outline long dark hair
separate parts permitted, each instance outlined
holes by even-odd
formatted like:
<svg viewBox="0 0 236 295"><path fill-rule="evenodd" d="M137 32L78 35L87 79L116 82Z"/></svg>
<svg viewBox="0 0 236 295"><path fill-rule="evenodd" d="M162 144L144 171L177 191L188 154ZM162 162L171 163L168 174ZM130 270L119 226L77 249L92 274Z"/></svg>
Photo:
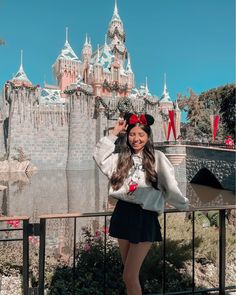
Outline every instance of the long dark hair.
<svg viewBox="0 0 236 295"><path fill-rule="evenodd" d="M152 133L150 126L138 123L134 125L128 125L126 134L123 134L120 143L118 150L119 152L117 167L116 171L113 174L111 178L111 183L113 190L117 190L123 185L124 181L127 176L129 171L133 165L132 155L133 151L128 141L128 137L131 130L136 126L140 127L148 136L148 141L144 147L143 152L142 151L143 157L142 164L145 171L146 178L146 182L150 183L156 189L158 189L158 182L157 173L155 170L155 160Z"/></svg>

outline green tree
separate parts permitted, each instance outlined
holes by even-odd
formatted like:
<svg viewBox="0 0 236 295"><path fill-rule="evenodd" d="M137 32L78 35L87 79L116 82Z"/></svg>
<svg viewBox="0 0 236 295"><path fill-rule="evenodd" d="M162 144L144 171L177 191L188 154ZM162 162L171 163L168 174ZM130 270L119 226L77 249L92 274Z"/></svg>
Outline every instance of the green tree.
<svg viewBox="0 0 236 295"><path fill-rule="evenodd" d="M203 92L199 95L197 95L191 90L189 90L189 96L178 95L178 103L181 110L187 112L187 118L189 124L187 128L187 138L192 140L196 137L206 137L211 138L211 130L210 115L220 114L220 119L217 137L219 140L223 140L227 134L232 134L235 138L235 119L236 115L235 98L235 84L228 84L226 85Z"/></svg>
<svg viewBox="0 0 236 295"><path fill-rule="evenodd" d="M234 139L235 138L236 130L235 131L236 114L235 93L236 88L235 85L231 84L232 85L227 85L221 88L222 99L220 105L220 112L225 129L225 133L232 135Z"/></svg>
<svg viewBox="0 0 236 295"><path fill-rule="evenodd" d="M205 108L203 101L199 99L199 96L190 89L189 92L189 96L182 96L180 93L178 96L178 102L179 108L187 113L188 126L186 128L187 139L189 139L193 141L199 138L205 137L209 137L211 133L210 124L210 118L209 113Z"/></svg>

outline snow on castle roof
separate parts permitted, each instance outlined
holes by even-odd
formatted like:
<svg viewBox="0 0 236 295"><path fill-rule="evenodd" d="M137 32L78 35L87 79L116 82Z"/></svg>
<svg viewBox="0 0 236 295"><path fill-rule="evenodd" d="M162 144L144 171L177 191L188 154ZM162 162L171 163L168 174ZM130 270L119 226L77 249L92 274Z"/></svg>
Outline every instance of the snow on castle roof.
<svg viewBox="0 0 236 295"><path fill-rule="evenodd" d="M60 89L42 88L41 87L41 91L39 97L39 102L42 103L64 103L64 99L62 99L61 95L61 91Z"/></svg>
<svg viewBox="0 0 236 295"><path fill-rule="evenodd" d="M57 58L57 60L59 59L74 60L79 61L79 60L77 56L71 47L68 41L66 39L66 41L63 48L62 48L61 52Z"/></svg>
<svg viewBox="0 0 236 295"><path fill-rule="evenodd" d="M15 81L26 82L30 84L32 84L30 80L28 78L23 68L23 50L21 50L21 56L20 67L18 71L15 75L11 80L11 81Z"/></svg>
<svg viewBox="0 0 236 295"><path fill-rule="evenodd" d="M70 45L68 41L68 29L66 26L66 40L64 46L61 51L60 55L57 57L57 61L59 59L74 60L79 61L79 60L77 56Z"/></svg>

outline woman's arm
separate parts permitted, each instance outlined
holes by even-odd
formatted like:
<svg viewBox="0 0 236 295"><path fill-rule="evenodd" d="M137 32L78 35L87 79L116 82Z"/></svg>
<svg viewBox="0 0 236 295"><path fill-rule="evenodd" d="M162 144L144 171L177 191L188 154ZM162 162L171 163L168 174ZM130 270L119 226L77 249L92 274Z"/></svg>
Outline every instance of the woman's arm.
<svg viewBox="0 0 236 295"><path fill-rule="evenodd" d="M109 136L104 137L100 139L95 148L95 151L93 157L101 171L110 179L117 166L118 154L114 154L115 146L115 141L116 141L118 137L117 136L119 133L125 129L126 122L123 120L118 120L116 123L114 128L112 132Z"/></svg>
<svg viewBox="0 0 236 295"><path fill-rule="evenodd" d="M185 197L183 195L178 186L178 184L175 178L174 172L174 168L170 162L164 154L160 151L156 151L157 169L159 186L163 193L167 202L171 205L180 210L185 210L189 208L189 200Z"/></svg>

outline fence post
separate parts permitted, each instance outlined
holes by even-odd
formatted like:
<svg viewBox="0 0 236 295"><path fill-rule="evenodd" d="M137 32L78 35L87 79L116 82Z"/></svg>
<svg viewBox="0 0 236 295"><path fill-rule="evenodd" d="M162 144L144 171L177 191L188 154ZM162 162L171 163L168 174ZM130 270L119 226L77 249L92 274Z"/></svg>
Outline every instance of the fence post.
<svg viewBox="0 0 236 295"><path fill-rule="evenodd" d="M39 295L44 295L44 286L45 268L45 248L46 230L46 220L43 218L41 218L40 221L40 238L39 257Z"/></svg>
<svg viewBox="0 0 236 295"><path fill-rule="evenodd" d="M192 293L194 293L195 289L195 211L192 211Z"/></svg>
<svg viewBox="0 0 236 295"><path fill-rule="evenodd" d="M220 210L219 211L219 227L220 225L219 232L219 289L220 295L225 295L225 277L226 257L226 233L225 220L225 216L226 210L224 209Z"/></svg>
<svg viewBox="0 0 236 295"><path fill-rule="evenodd" d="M163 286L162 285L163 294L165 294L166 288L166 279L165 281L166 275L166 214L168 213L164 212L164 223L163 228L164 226L163 242L163 278L162 282Z"/></svg>
<svg viewBox="0 0 236 295"><path fill-rule="evenodd" d="M23 220L23 293L24 295L28 295L29 285L29 243L28 234L29 220L27 219L28 220Z"/></svg>

